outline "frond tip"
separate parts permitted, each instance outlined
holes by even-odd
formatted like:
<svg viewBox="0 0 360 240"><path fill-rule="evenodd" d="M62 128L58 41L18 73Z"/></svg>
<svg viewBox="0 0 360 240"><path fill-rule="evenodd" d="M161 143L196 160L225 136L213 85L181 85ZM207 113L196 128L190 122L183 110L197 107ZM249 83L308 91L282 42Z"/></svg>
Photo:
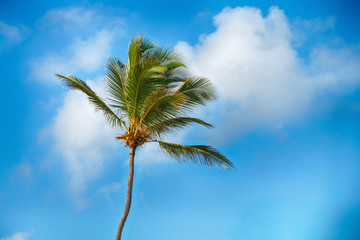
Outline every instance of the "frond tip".
<svg viewBox="0 0 360 240"><path fill-rule="evenodd" d="M68 87L72 89L78 90L86 94L90 103L92 103L95 107L95 111L101 110L106 118L110 125L122 127L124 125L120 117L116 115L104 101L86 84L86 82L73 76L65 76L58 74L55 75L60 78L62 80L66 87Z"/></svg>
<svg viewBox="0 0 360 240"><path fill-rule="evenodd" d="M214 148L210 146L202 145L184 145L178 144L159 141L155 141L159 143L159 146L162 151L169 156L181 162L185 162L189 160L190 161L196 164L200 164L205 165L210 167L217 166L221 168L228 168L226 167L234 168L233 163L220 153Z"/></svg>

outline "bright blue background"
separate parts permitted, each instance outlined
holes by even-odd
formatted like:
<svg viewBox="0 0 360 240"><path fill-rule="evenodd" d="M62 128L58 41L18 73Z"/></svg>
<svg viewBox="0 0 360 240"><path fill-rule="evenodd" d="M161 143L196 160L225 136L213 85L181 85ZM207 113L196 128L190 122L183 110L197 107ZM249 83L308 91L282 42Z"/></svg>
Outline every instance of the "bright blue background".
<svg viewBox="0 0 360 240"><path fill-rule="evenodd" d="M360 89L353 88L348 94L327 99L329 108L321 112L311 112L300 125L284 127L281 131L259 128L218 147L238 167L234 172L176 163L162 164L135 172L134 203L125 227L124 239L184 239L191 240L200 239L215 240L219 239L270 240L290 239L295 240L360 240L360 124L360 111L356 111L351 107L360 101ZM2 113L1 117L0 204L0 239L18 232L36 231L29 239L43 240L84 239L113 239L125 200L125 189L112 193L110 202L102 197L94 197L88 207L80 211L75 209L66 189L63 171L59 163L49 170L37 167L49 153L50 143L37 141L39 132L55 115L57 107L44 108L40 105L50 100L52 96L61 96L66 91L59 85L47 85L29 79L29 60L61 48L64 39L55 37L38 27L38 21L50 9L74 6L93 7L96 2L86 1L63 1L9 1L0 3L0 20L10 25L23 25L31 29L28 37L19 44L0 49L0 72L1 80L0 97ZM253 6L261 9L265 15L269 7L275 5L283 9L290 22L297 18L308 19L335 17L336 23L333 31L325 33L324 38L339 36L347 43L355 45L360 43L359 4L356 0L336 1L189 1L173 2L158 0L154 1L103 1L100 6L113 9L110 14L132 19L126 25L128 38L137 33L146 33L162 44L175 45L179 40L195 44L200 34L213 32L212 17L226 6ZM126 179L127 167L116 161L109 161L99 182L91 183L89 189L97 189L100 185ZM24 161L32 163L32 178L24 180L14 174L16 167ZM124 58L128 41L121 40L116 55ZM122 149L113 159L126 158L128 150ZM193 22L199 12L208 12L204 20ZM308 48L298 48L300 54L307 54ZM286 131L286 139L278 137ZM52 154L55 161L61 157Z"/></svg>

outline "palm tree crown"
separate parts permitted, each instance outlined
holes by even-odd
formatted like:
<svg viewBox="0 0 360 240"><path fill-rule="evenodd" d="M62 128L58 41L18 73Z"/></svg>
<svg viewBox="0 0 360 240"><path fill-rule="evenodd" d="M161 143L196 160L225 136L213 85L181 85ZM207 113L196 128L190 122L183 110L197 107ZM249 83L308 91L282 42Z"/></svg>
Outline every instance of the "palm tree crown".
<svg viewBox="0 0 360 240"><path fill-rule="evenodd" d="M201 145L184 145L160 141L165 135L181 129L193 123L199 124L209 128L213 125L189 116L195 108L215 99L215 89L211 82L205 78L189 76L184 65L174 50L169 48L160 47L141 36L135 36L130 43L128 51L128 60L126 65L117 58L110 58L106 64L106 70L105 84L108 95L107 101L99 96L82 80L73 76L64 76L57 74L67 87L79 90L86 94L90 102L94 105L96 110L102 111L109 124L122 130L123 134L115 138L125 141L125 146L130 148L134 158L137 147L149 142L157 142L163 152L179 161L190 161L196 164L203 164L209 166L228 167L233 168L233 163L211 146ZM131 185L127 187L132 189L132 178Z"/></svg>
<svg viewBox="0 0 360 240"><path fill-rule="evenodd" d="M128 52L128 61L125 65L117 58L111 58L107 61L105 82L109 98L107 103L92 90L85 82L73 76L56 75L62 79L66 86L83 92L87 95L90 102L95 105L96 110L102 110L107 120L112 126L119 127L124 130L124 134L116 138L124 140L127 147L137 147L149 142L158 142L160 149L170 156L180 161L190 161L210 166L233 167L231 162L212 147L203 145L195 145L189 146L159 141L164 135L175 131L194 123L209 127L213 126L197 118L188 117L193 109L199 105L204 105L215 98L215 89L208 79L197 77L189 77L184 68L185 67L174 50L169 48L159 47L147 40L142 36L136 36L131 41Z"/></svg>

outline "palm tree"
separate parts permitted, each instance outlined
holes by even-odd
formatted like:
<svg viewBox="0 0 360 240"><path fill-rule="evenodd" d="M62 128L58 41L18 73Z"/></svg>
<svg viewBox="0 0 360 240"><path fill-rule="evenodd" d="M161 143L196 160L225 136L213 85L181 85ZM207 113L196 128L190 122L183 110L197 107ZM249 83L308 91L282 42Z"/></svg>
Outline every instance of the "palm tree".
<svg viewBox="0 0 360 240"><path fill-rule="evenodd" d="M57 74L67 87L79 90L86 94L90 102L95 106L95 110L101 110L110 124L122 130L123 134L115 138L122 140L130 150L129 171L126 201L124 211L117 229L116 240L120 240L123 228L129 213L131 204L134 172L134 161L136 150L145 143L156 142L164 153L181 162L189 161L198 164L203 164L207 166L217 166L222 168L233 167L233 163L211 146L201 145L184 145L162 141L161 140L165 135L181 129L193 123L199 124L209 128L213 126L197 118L188 117L194 108L200 105L204 105L215 98L215 89L208 79L188 76L185 67L173 49L156 46L155 44L141 36L136 36L130 41L128 52L128 60L125 65L117 58L111 58L107 60L105 83L108 95L107 103L90 88L85 81L73 76L64 76Z"/></svg>

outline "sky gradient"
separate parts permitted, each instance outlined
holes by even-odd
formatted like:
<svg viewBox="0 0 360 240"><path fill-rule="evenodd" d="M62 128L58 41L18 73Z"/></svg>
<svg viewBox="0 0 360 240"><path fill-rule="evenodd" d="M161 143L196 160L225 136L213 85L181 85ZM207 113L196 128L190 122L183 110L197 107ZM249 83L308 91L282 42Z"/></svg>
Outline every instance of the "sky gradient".
<svg viewBox="0 0 360 240"><path fill-rule="evenodd" d="M158 44L173 47L181 54L193 74L207 77L217 86L219 99L194 114L215 125L215 129L204 129L194 126L168 139L186 144L210 144L216 147L235 164L236 170L224 170L179 163L166 157L153 145L146 146L136 153L133 204L123 234L123 239L222 240L355 240L360 239L360 175L360 45L359 4L356 0L304 1L188 1L170 3L161 0L151 1L55 1L4 1L0 3L0 62L2 115L0 119L2 133L0 171L0 240L13 240L114 239L125 201L128 152L115 138L120 130L109 128L101 113L96 113L82 94L64 88L54 73L79 76L104 97L104 65L108 57L118 56L125 62L129 40L136 34L144 34Z"/></svg>

